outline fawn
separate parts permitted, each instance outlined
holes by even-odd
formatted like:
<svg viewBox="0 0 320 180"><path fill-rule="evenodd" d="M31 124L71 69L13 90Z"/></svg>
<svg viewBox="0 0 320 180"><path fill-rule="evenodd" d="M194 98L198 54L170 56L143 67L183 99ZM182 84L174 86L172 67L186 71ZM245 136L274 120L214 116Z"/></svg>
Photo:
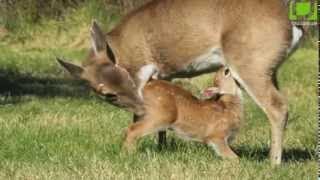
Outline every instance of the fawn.
<svg viewBox="0 0 320 180"><path fill-rule="evenodd" d="M195 97L189 92L168 82L160 80L153 80L147 83L143 91L145 113L127 129L124 146L128 150L132 149L136 140L141 137L149 134L168 129L172 130L181 137L205 143L214 148L217 154L224 158L237 158L237 156L231 149L227 143L230 138L239 127L242 114L241 96L241 92L234 79L232 78L231 73L228 68L222 68L217 73L214 80L214 88L210 88L206 91L215 91L216 98L212 98L204 100L200 100Z"/></svg>

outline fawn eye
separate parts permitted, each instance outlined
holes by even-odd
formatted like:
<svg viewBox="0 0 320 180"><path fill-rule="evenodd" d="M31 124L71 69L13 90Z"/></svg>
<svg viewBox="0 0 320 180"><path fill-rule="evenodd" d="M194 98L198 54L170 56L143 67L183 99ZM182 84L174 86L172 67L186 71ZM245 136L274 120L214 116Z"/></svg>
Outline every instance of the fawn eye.
<svg viewBox="0 0 320 180"><path fill-rule="evenodd" d="M229 74L231 74L229 69L227 69L229 68L225 69L224 75L227 77L231 75Z"/></svg>

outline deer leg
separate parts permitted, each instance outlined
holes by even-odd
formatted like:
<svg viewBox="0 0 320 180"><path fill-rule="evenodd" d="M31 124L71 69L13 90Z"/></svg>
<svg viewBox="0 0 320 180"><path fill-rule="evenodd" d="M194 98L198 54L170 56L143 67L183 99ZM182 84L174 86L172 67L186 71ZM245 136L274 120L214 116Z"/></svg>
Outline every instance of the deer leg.
<svg viewBox="0 0 320 180"><path fill-rule="evenodd" d="M209 140L208 145L212 147L218 155L222 157L222 158L231 159L237 159L238 157L230 147L227 142L224 138L213 138Z"/></svg>
<svg viewBox="0 0 320 180"><path fill-rule="evenodd" d="M236 68L231 68L233 75L242 86L255 101L263 110L266 114L268 118L271 125L271 149L270 153L271 163L274 165L280 164L282 155L282 147L284 131L288 117L288 107L287 102L284 96L279 92L274 83L274 78L271 73L261 71L257 72L254 66L243 66L237 70Z"/></svg>
<svg viewBox="0 0 320 180"><path fill-rule="evenodd" d="M166 131L159 131L158 136L158 146L160 150L165 146L166 146ZM141 120L141 116L134 114L133 117L133 121L134 123L137 122Z"/></svg>
<svg viewBox="0 0 320 180"><path fill-rule="evenodd" d="M277 69L284 61L284 56L292 38L289 33L291 33L289 25L285 28L284 24L276 23L270 28L263 28L259 31L252 32L250 31L232 31L227 35L225 35L222 43L226 63L230 68L233 76L247 92L263 110L267 116L271 127L271 146L270 157L272 165L276 165L281 163L283 137L286 124L288 117L288 105L286 100L273 83L275 74Z"/></svg>
<svg viewBox="0 0 320 180"><path fill-rule="evenodd" d="M163 149L164 146L165 148L166 144L166 131L160 131L158 134L158 146L160 150Z"/></svg>
<svg viewBox="0 0 320 180"><path fill-rule="evenodd" d="M133 117L133 123L138 122L140 120L141 116L134 114Z"/></svg>
<svg viewBox="0 0 320 180"><path fill-rule="evenodd" d="M141 68L137 74L136 77L135 81L137 85L138 89L138 93L141 99L143 99L143 94L142 92L144 87L149 80L153 77L157 77L157 72L158 70L156 66L151 64L141 67Z"/></svg>
<svg viewBox="0 0 320 180"><path fill-rule="evenodd" d="M125 149L129 150L129 151L134 149L134 147L136 140L146 135L159 131L164 126L160 123L156 123L156 121L153 121L144 117L142 118L141 118L137 121L129 126L126 132L124 144Z"/></svg>
<svg viewBox="0 0 320 180"><path fill-rule="evenodd" d="M157 71L158 71L157 67L151 64L150 64L142 67L139 71L137 75L137 80L135 81L139 82L138 85L138 92L139 96L143 99L142 91L145 85L153 76L157 77ZM158 143L159 149L163 149L162 148L166 143L166 132L164 131L160 131L158 134Z"/></svg>

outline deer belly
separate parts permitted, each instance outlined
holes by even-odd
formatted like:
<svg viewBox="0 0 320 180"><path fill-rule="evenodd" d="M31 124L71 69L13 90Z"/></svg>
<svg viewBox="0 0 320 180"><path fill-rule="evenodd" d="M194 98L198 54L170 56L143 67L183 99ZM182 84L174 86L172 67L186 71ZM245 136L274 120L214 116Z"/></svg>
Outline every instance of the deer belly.
<svg viewBox="0 0 320 180"><path fill-rule="evenodd" d="M184 66L175 73L174 76L181 77L192 77L206 73L214 72L218 69L225 64L225 62L222 50L219 48L213 48L208 51L204 53L189 61L187 62L191 62Z"/></svg>

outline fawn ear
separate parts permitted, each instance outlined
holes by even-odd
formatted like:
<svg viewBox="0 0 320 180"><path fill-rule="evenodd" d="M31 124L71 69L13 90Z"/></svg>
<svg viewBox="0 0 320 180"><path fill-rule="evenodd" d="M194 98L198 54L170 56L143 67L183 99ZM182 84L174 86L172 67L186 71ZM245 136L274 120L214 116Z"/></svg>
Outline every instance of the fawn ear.
<svg viewBox="0 0 320 180"><path fill-rule="evenodd" d="M95 54L98 54L100 52L106 52L106 39L104 34L102 30L96 21L94 20L90 29L90 33L91 37L92 48Z"/></svg>
<svg viewBox="0 0 320 180"><path fill-rule="evenodd" d="M80 78L78 79L82 78L82 77L84 70L83 68L77 65L70 63L67 62L59 58L57 58L58 63L67 70L70 74L76 78Z"/></svg>

